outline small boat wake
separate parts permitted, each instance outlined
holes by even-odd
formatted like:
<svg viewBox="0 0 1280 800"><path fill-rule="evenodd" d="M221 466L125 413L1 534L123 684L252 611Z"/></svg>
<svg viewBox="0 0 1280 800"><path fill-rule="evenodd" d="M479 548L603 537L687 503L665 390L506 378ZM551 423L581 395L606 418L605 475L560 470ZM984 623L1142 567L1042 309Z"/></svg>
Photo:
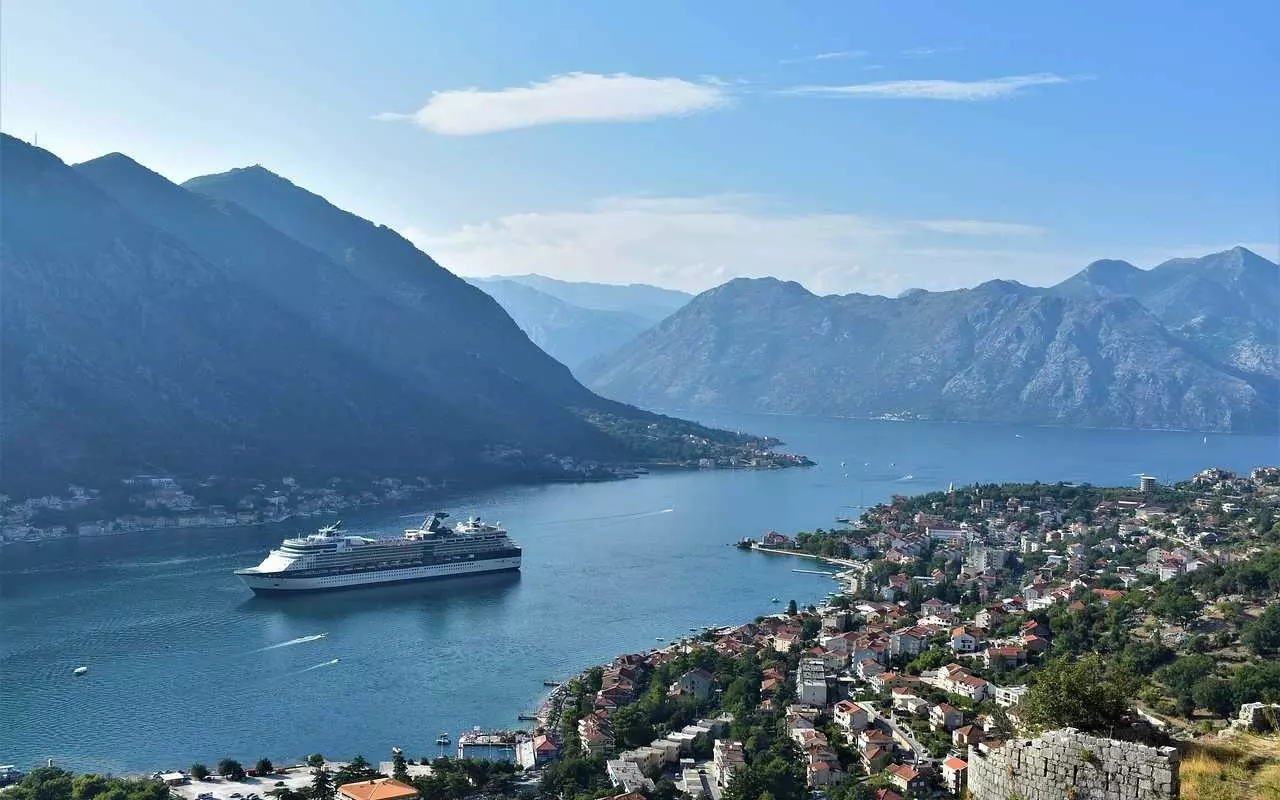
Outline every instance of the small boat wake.
<svg viewBox="0 0 1280 800"><path fill-rule="evenodd" d="M340 663L340 658L335 658L330 660L317 664L311 666L303 669L293 674L300 674L327 667L336 665Z"/></svg>
<svg viewBox="0 0 1280 800"><path fill-rule="evenodd" d="M263 652L290 646L307 643L320 640L326 638L328 634L327 632L318 634L300 637L283 642L267 646L252 652Z"/></svg>
<svg viewBox="0 0 1280 800"><path fill-rule="evenodd" d="M547 521L533 524L534 525L561 525L588 522L602 522L638 519L663 515L675 512L673 507L658 510L586 517Z"/></svg>
<svg viewBox="0 0 1280 800"><path fill-rule="evenodd" d="M905 474L897 480L902 481L909 481L914 480L915 476L912 474Z"/></svg>

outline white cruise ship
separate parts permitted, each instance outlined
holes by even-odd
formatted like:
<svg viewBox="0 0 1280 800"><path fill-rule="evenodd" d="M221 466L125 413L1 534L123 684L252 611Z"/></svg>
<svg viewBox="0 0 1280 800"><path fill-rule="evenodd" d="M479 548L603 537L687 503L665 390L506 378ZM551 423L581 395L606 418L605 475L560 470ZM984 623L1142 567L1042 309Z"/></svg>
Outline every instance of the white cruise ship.
<svg viewBox="0 0 1280 800"><path fill-rule="evenodd" d="M235 571L254 593L327 590L518 570L521 565L522 549L502 527L472 518L451 528L442 524L445 513L435 513L418 528L406 530L401 537L378 539L341 532L339 523L325 527L310 535L286 540L257 566Z"/></svg>

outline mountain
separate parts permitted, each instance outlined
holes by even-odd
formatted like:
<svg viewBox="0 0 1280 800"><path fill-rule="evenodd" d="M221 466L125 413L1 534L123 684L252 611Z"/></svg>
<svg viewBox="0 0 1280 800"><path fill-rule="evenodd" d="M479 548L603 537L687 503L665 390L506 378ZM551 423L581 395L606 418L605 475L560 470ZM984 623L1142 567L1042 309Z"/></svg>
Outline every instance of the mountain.
<svg viewBox="0 0 1280 800"><path fill-rule="evenodd" d="M482 279L472 278L467 280L496 300L533 342L554 358L573 370L597 354L613 351L652 325L651 321L630 312L580 307L516 281L497 278Z"/></svg>
<svg viewBox="0 0 1280 800"><path fill-rule="evenodd" d="M692 297L689 293L643 284L613 284L593 282L570 282L534 274L513 276L501 276L503 280L513 281L535 289L577 307L605 311L617 311L635 315L647 321L650 325L655 324L685 305Z"/></svg>
<svg viewBox="0 0 1280 800"><path fill-rule="evenodd" d="M1055 287L1059 292L1078 295L1082 293L1135 298L1164 324L1177 337L1242 372L1280 379L1280 270L1277 265L1243 247L1194 259L1172 259L1146 271L1122 261L1099 261Z"/></svg>
<svg viewBox="0 0 1280 800"><path fill-rule="evenodd" d="M738 279L698 296L684 308L612 355L597 358L581 370L588 384L605 395L654 407L858 416L905 413L934 419L1107 427L1195 429L1217 431L1276 431L1279 392L1276 381L1219 362L1169 329L1135 298L1092 290L1037 289L1006 281L992 281L972 289L936 293L915 291L895 299L862 295L816 297L798 284L769 279ZM1128 281L1125 272L1106 265L1097 271Z"/></svg>
<svg viewBox="0 0 1280 800"><path fill-rule="evenodd" d="M468 484L563 476L563 461L650 461L759 445L761 441L655 415L598 397L532 343L490 297L455 277L392 232L349 214L259 167L202 180L252 205L179 187L118 153L72 168L48 152L0 133L0 205L4 210L0 261L0 491L14 495L64 489L69 481L95 486L139 471L249 479L285 475L314 478L391 476ZM253 212L267 209L288 231Z"/></svg>
<svg viewBox="0 0 1280 800"><path fill-rule="evenodd" d="M558 444L570 452L604 445L603 439L563 406L567 403L592 405L596 400L553 361L529 342L493 302L432 263L430 290L439 299L404 305L388 298L377 284L282 233L233 202L218 200L184 189L122 155L112 154L75 167L141 221L177 238L229 276L296 313L313 334L430 398L445 418L464 421L498 439L546 449ZM454 303L470 309L470 321L446 318ZM473 348L476 340L491 349L478 353ZM518 362L525 371L514 374L509 361ZM518 409L510 400L521 397ZM541 431L527 429L532 421Z"/></svg>

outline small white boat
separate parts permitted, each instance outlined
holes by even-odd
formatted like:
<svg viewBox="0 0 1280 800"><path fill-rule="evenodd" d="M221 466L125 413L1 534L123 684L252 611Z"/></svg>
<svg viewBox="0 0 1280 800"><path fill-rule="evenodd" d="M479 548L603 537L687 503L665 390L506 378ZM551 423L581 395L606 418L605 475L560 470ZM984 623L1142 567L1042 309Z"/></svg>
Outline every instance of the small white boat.
<svg viewBox="0 0 1280 800"><path fill-rule="evenodd" d="M659 642L664 642L665 640L665 638L661 637L655 637L655 640Z"/></svg>
<svg viewBox="0 0 1280 800"><path fill-rule="evenodd" d="M81 666L73 669L73 674L77 676L81 676L85 675L88 671L88 666Z"/></svg>
<svg viewBox="0 0 1280 800"><path fill-rule="evenodd" d="M772 603L779 603L781 602L778 597L774 597L769 601Z"/></svg>

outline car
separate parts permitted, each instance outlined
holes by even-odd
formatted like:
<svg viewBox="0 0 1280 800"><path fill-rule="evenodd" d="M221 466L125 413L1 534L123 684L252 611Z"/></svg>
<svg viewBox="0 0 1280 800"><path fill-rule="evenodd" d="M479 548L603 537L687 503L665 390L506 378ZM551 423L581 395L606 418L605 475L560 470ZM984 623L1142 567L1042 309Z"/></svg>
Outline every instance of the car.
<svg viewBox="0 0 1280 800"><path fill-rule="evenodd" d="M240 792L235 792L228 795L235 800L238 800L244 796Z"/></svg>

